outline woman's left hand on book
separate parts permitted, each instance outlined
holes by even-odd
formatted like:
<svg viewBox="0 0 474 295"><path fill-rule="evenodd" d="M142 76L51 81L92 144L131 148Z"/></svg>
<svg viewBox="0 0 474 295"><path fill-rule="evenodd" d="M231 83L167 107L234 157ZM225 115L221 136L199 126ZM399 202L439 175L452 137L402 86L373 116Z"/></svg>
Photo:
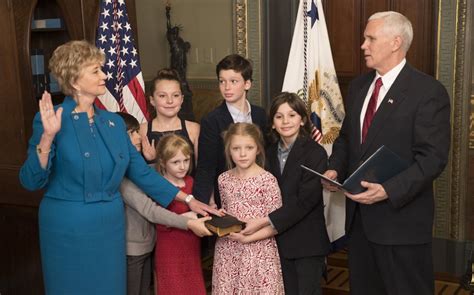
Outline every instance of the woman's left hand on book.
<svg viewBox="0 0 474 295"><path fill-rule="evenodd" d="M208 205L203 203L196 199L192 199L189 203L188 205L190 209L194 212L195 212L204 216L208 215L209 213L212 214L219 216L223 216L225 214L218 210Z"/></svg>

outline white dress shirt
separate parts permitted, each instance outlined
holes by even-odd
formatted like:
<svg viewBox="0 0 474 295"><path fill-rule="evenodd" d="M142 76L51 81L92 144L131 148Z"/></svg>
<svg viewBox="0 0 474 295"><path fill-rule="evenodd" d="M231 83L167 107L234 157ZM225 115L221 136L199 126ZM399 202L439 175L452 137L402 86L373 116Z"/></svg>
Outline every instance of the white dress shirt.
<svg viewBox="0 0 474 295"><path fill-rule="evenodd" d="M407 60L404 58L400 63L389 71L382 77L377 71L375 77L370 86L363 104L362 109L360 115L360 131L361 137L362 135L362 131L365 114L367 110L368 105L374 89L376 80L380 77L382 80L383 85L380 88L376 107L376 111L384 99L387 93L394 82L405 65ZM362 141L362 136L360 140Z"/></svg>
<svg viewBox="0 0 474 295"><path fill-rule="evenodd" d="M234 122L235 123L252 123L251 110L251 106L247 99L245 101L248 107L248 111L249 112L245 113L241 111L237 108L226 102L227 107L231 115Z"/></svg>

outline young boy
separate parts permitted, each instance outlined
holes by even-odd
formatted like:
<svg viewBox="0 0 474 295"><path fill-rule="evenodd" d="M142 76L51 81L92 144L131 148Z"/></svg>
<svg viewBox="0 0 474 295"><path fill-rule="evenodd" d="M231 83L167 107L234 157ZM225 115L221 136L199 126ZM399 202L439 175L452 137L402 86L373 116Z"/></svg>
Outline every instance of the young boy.
<svg viewBox="0 0 474 295"><path fill-rule="evenodd" d="M222 104L212 111L201 120L201 132L199 138L199 145L198 160L193 191L194 196L199 200L205 203L213 202L211 196L218 207L221 205L219 193L217 185L217 179L220 174L227 170L225 162L224 149L222 134L232 123L243 122L253 123L259 126L262 131L265 134L267 122L266 112L263 108L250 104L247 98L247 93L252 84L252 66L250 62L242 56L235 54L231 54L222 59L216 66L216 74L218 79L220 92L224 100Z"/></svg>

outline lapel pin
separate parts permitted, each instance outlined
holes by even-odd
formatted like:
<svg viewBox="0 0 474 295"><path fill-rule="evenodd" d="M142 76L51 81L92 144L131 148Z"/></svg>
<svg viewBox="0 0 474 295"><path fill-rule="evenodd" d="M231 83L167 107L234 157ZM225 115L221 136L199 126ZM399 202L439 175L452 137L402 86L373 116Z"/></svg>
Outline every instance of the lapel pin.
<svg viewBox="0 0 474 295"><path fill-rule="evenodd" d="M115 127L115 126L114 122L113 122L109 120L109 127Z"/></svg>
<svg viewBox="0 0 474 295"><path fill-rule="evenodd" d="M388 103L393 104L394 100L393 102L393 99L389 98L391 99L388 99Z"/></svg>

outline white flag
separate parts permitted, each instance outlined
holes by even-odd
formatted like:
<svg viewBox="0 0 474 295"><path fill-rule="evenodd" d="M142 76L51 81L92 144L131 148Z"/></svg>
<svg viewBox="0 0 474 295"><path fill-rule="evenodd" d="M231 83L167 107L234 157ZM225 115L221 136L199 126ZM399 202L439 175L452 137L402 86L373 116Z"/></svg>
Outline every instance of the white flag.
<svg viewBox="0 0 474 295"><path fill-rule="evenodd" d="M310 118L314 125L312 137L322 145L330 156L332 149L332 144L338 135L345 115L343 103L334 66L321 0L300 0L299 8L282 90L297 93L306 103L310 112ZM332 193L324 191L325 216L328 233L332 243L344 236L345 210L345 196L341 193Z"/></svg>

